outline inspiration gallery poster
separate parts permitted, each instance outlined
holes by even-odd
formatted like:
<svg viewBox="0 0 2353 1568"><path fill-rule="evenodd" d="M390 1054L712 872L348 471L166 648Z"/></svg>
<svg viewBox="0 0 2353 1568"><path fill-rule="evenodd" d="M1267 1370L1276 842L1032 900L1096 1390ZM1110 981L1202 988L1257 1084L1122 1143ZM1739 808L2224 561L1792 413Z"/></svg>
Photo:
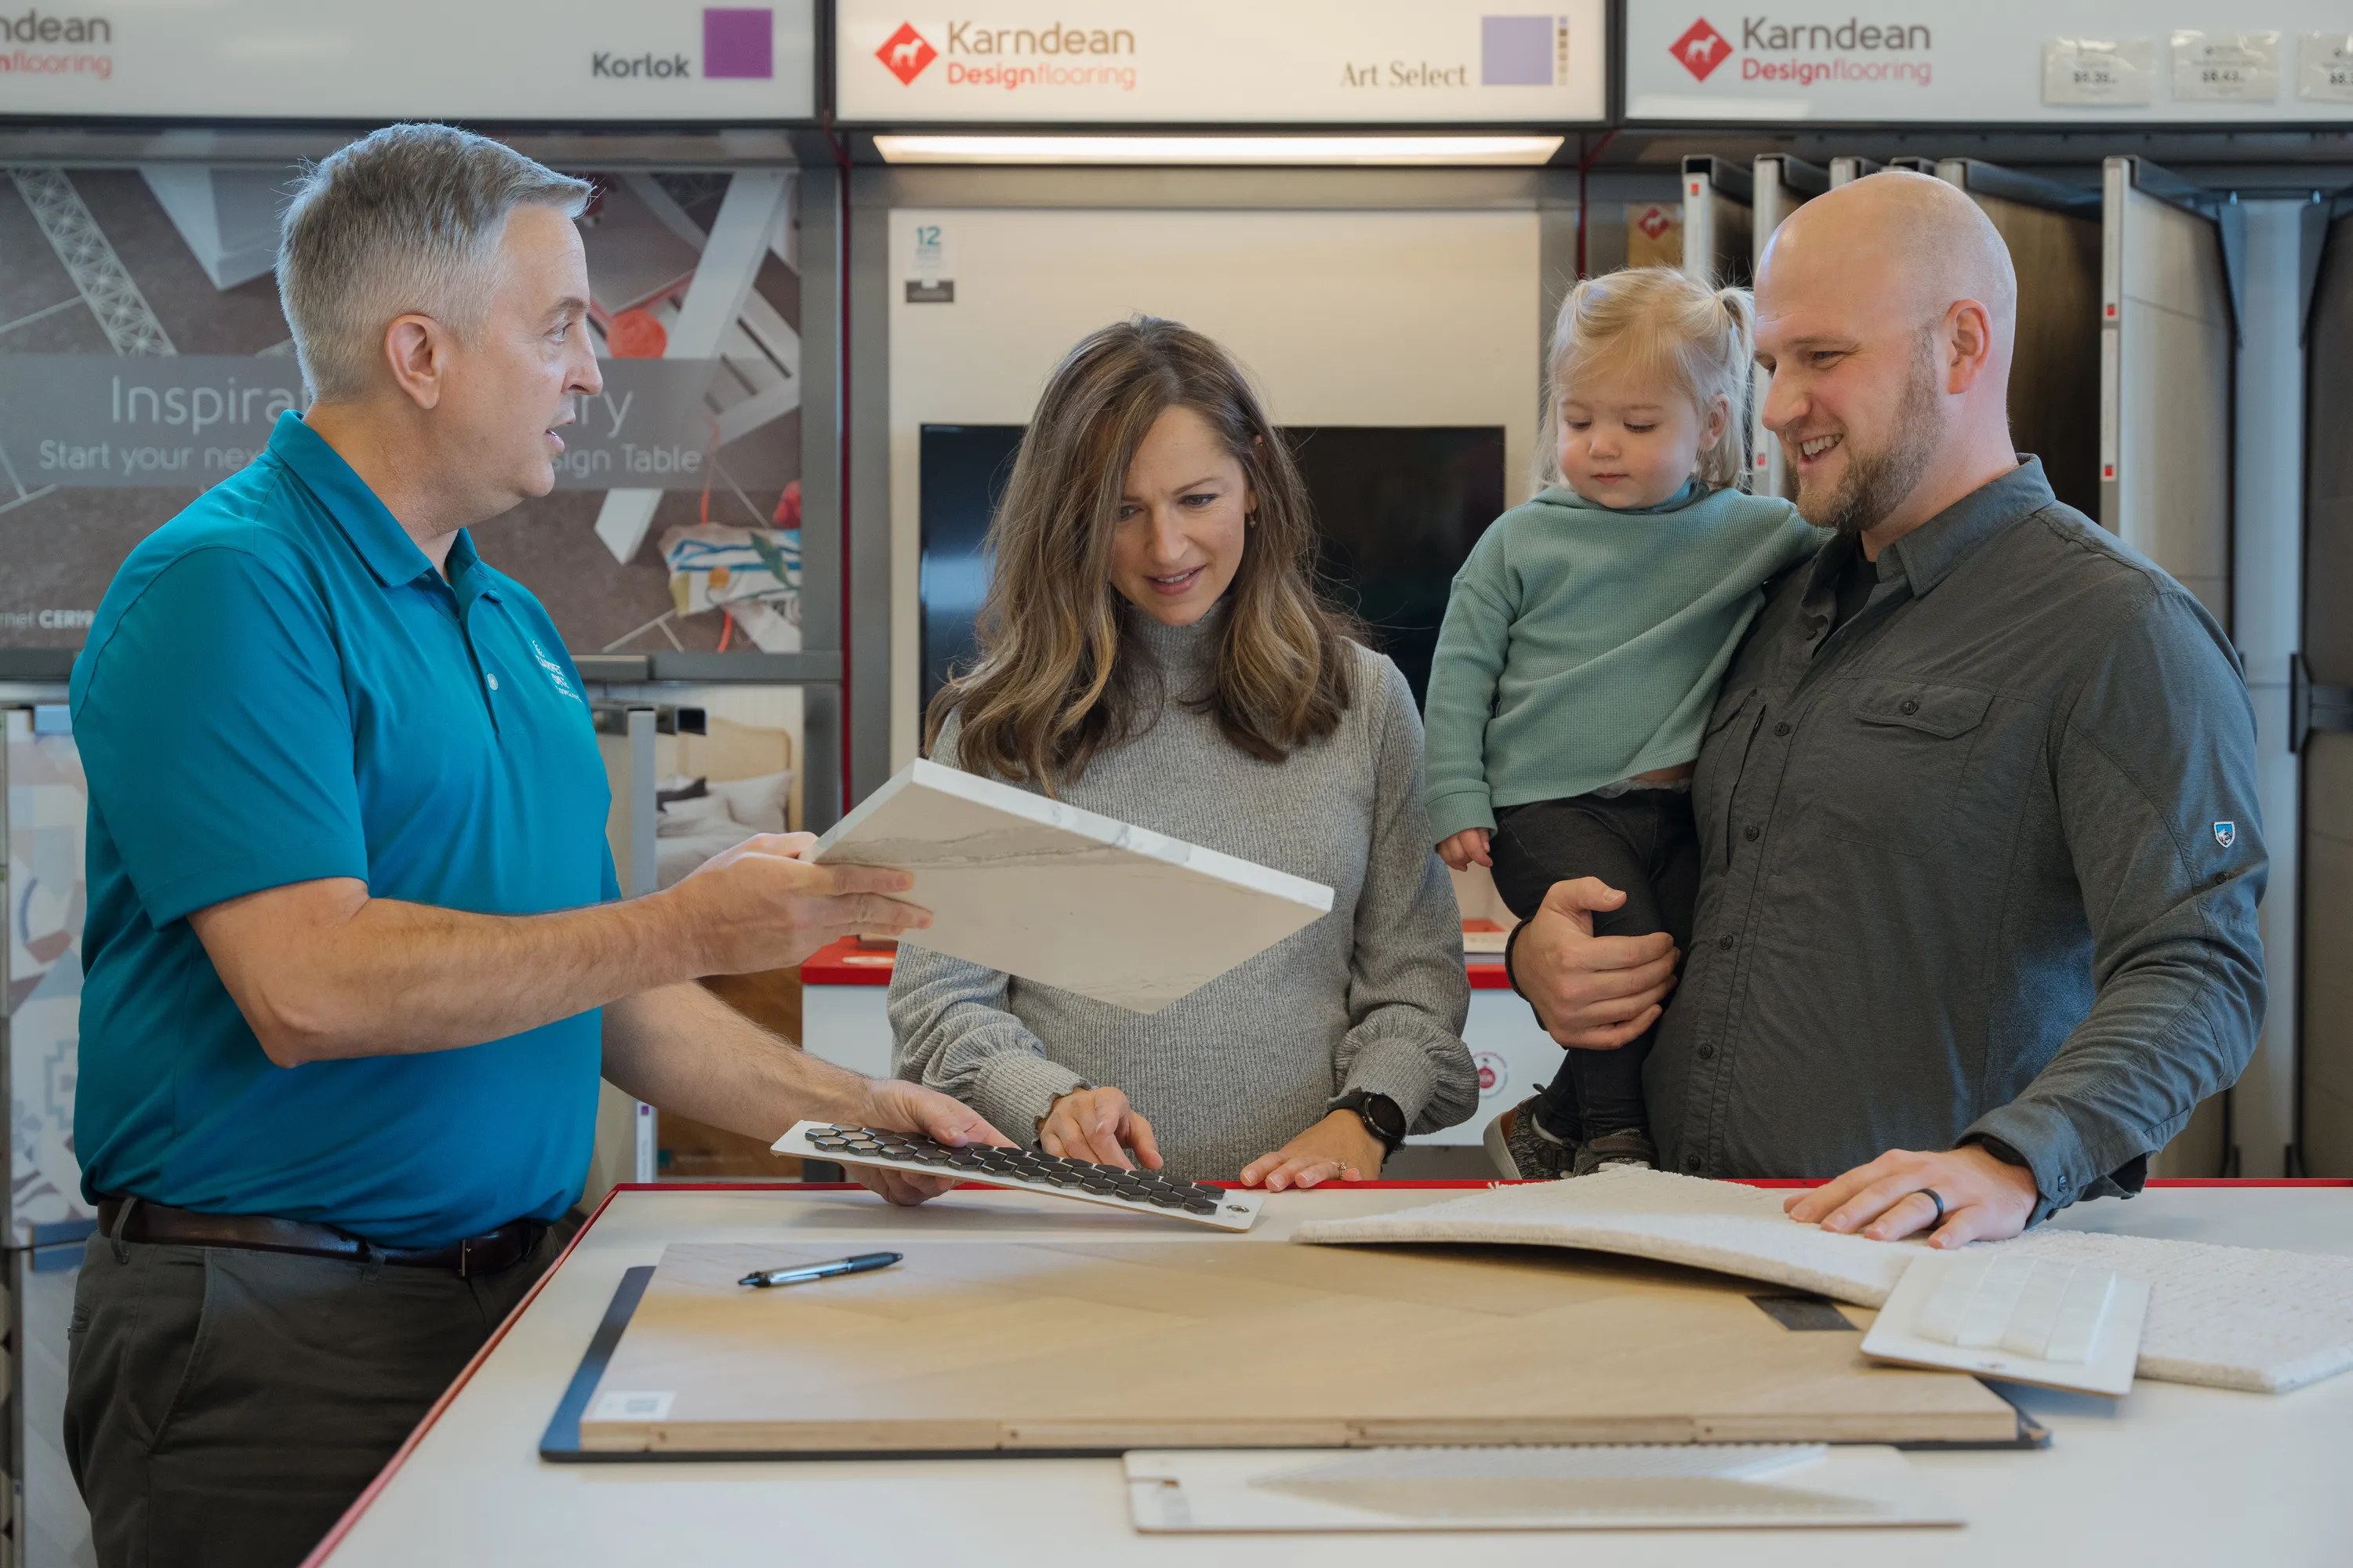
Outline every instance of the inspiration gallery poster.
<svg viewBox="0 0 2353 1568"><path fill-rule="evenodd" d="M574 652L792 651L799 647L799 284L791 171L582 174L596 189L582 224L604 392L577 406L554 491L473 530L481 556L542 598ZM301 384L272 274L280 216L296 171L290 166L165 165L108 169L10 166L0 187L0 648L79 648L111 577L137 542L262 449L280 411L302 407Z"/></svg>

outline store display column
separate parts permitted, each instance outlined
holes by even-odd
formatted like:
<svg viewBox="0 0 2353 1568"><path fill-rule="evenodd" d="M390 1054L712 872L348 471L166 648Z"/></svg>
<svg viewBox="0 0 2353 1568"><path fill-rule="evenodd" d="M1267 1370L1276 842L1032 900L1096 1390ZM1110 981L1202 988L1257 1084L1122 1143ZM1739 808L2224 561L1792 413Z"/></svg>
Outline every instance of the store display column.
<svg viewBox="0 0 2353 1568"><path fill-rule="evenodd" d="M5 1020L0 1022L9 1089L10 1191L5 1237L8 1363L5 1455L9 1490L4 1560L12 1568L55 1568L92 1562L88 1517L66 1462L62 1443L68 1327L82 1245L95 1220L83 1200L72 1139L84 914L87 790L65 706L45 704L0 709L5 728Z"/></svg>

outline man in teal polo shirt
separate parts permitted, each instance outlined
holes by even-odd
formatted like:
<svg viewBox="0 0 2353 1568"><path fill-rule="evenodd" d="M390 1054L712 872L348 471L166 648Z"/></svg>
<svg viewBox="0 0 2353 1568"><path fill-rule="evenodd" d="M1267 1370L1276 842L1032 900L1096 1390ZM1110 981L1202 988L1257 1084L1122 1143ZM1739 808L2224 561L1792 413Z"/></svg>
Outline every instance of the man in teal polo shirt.
<svg viewBox="0 0 2353 1568"><path fill-rule="evenodd" d="M576 215L588 189L491 142L438 126L392 126L335 154L306 177L288 214L278 277L313 406L281 418L265 454L138 546L110 587L72 677L73 715L92 798L77 1145L100 1219L77 1290L65 1435L104 1564L297 1563L555 1255L587 1170L600 1075L646 1100L767 1140L804 1115L923 1131L948 1142L1000 1141L961 1104L906 1084L872 1082L795 1052L692 984L697 976L789 965L836 936L920 927L902 874L809 866L805 835L755 837L659 895L620 902L604 834L609 799L577 673L538 600L480 561L465 530L548 489L572 400L598 391ZM877 1177L889 1197L915 1202L934 1186Z"/></svg>

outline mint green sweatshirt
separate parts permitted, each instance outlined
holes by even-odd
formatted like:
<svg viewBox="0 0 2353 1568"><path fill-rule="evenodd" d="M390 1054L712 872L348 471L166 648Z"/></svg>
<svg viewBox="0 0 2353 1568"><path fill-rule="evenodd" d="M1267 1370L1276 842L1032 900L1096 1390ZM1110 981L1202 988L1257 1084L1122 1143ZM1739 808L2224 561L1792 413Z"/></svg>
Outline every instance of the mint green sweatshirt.
<svg viewBox="0 0 2353 1568"><path fill-rule="evenodd" d="M1493 828L1497 808L1582 795L1632 775L1694 761L1719 679L1761 602L1764 583L1815 552L1829 535L1804 523L1790 502L1730 489L1705 490L1694 481L1656 507L1615 511L1556 485L1492 523L1455 577L1435 655L1426 704L1428 806L1434 840L1467 828Z"/></svg>

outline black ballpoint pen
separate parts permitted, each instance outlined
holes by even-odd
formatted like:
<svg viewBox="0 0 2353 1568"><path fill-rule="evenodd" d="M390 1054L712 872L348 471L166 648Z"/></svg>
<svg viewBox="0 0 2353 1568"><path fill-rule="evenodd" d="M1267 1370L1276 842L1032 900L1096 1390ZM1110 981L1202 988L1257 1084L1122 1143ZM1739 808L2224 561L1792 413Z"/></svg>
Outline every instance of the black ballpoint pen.
<svg viewBox="0 0 2353 1568"><path fill-rule="evenodd" d="M904 1255L895 1252L877 1252L824 1262L750 1273L738 1281L740 1285L761 1288L796 1284L883 1268L901 1261Z"/></svg>

